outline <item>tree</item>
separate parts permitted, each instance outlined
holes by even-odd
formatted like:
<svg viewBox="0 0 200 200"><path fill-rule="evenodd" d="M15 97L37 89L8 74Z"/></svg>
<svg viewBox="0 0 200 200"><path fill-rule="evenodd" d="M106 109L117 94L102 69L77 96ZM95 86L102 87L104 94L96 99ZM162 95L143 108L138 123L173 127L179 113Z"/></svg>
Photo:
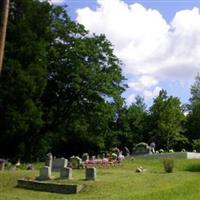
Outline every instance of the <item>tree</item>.
<svg viewBox="0 0 200 200"><path fill-rule="evenodd" d="M117 136L118 146L123 148L125 146L129 146L129 148L132 148L134 144L138 143L142 141L146 141L147 140L146 135L147 115L146 106L142 97L138 96L136 96L135 101L136 99L135 103L132 103L129 107L125 107L120 111L119 116L117 122L117 127L116 129L118 132Z"/></svg>
<svg viewBox="0 0 200 200"><path fill-rule="evenodd" d="M85 151L96 152L109 147L113 139L108 136L112 135L112 129L110 125L115 119L117 108L122 107L123 101L120 94L124 91L123 78L120 67L121 63L118 58L114 55L111 43L106 39L104 35L91 35L85 30L83 26L72 21L67 14L64 7L52 6L47 2L42 2L35 0L12 0L11 5L6 48L5 55L5 68L2 74L0 88L0 124L1 128L0 139L0 148L1 156L13 156L28 159L37 158L45 154L46 150L51 150L55 153L64 155L64 152L68 152L68 155L77 154ZM13 146L8 151L6 146Z"/></svg>
<svg viewBox="0 0 200 200"><path fill-rule="evenodd" d="M105 141L110 132L109 123L114 119L116 108L122 105L121 93L125 90L122 83L123 77L121 74L120 62L114 54L111 43L106 39L104 35L89 35L82 25L76 23L70 20L65 10L57 6L53 12L53 20L52 27L54 39L49 50L48 62L48 83L42 99L43 103L44 119L44 126L40 133L51 131L59 128L61 135L58 133L63 139L62 145L54 145L55 152L59 151L58 147L64 146L66 152L78 153L82 151L97 151L106 147L107 142Z"/></svg>
<svg viewBox="0 0 200 200"><path fill-rule="evenodd" d="M0 30L0 75L1 73L3 62L4 50L5 46L6 32L8 19L9 9L9 2L10 4L9 0L3 0L2 3L2 8L0 9L1 13Z"/></svg>
<svg viewBox="0 0 200 200"><path fill-rule="evenodd" d="M6 66L2 72L2 75L0 81L0 125L1 129L0 136L0 148L1 156L18 157L29 159L33 152L34 138L38 131L43 125L43 116L42 107L40 99L47 82L47 60L46 58L48 46L50 42L49 37L50 24L51 20L50 13L50 6L48 3L36 1L19 0L12 0L11 3L9 20L7 32L7 41L5 49L5 54L4 65Z"/></svg>
<svg viewBox="0 0 200 200"><path fill-rule="evenodd" d="M200 76L198 73L196 77L195 76L195 81L193 85L191 87L191 91L190 89L191 95L190 102L193 103L198 100L200 100Z"/></svg>
<svg viewBox="0 0 200 200"><path fill-rule="evenodd" d="M193 139L200 139L200 76L199 74L195 77L195 81L194 83L191 87L191 95L190 102L191 102L189 106L189 112L186 118L186 135L189 139L191 143Z"/></svg>
<svg viewBox="0 0 200 200"><path fill-rule="evenodd" d="M163 90L161 90L157 98L154 99L154 102L150 110L151 132L150 133L151 135L155 140L157 144L158 148L167 148L165 149L173 148L178 140L183 139L183 137L181 134L183 130L184 115L181 107L181 103L179 99L177 97L167 96L167 92Z"/></svg>

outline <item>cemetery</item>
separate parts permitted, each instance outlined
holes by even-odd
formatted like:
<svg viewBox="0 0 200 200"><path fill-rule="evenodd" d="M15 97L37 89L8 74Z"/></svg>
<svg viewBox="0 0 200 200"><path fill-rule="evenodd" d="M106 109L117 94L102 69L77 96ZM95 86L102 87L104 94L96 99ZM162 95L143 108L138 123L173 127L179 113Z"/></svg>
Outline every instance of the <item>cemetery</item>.
<svg viewBox="0 0 200 200"><path fill-rule="evenodd" d="M0 200L200 200L200 56L200 10L199 3L194 1L154 1L97 0L0 0Z"/></svg>
<svg viewBox="0 0 200 200"><path fill-rule="evenodd" d="M96 159L96 156L91 156L83 154L82 158L76 156L72 156L68 159L64 158L54 158L52 154L47 154L45 163L33 163L34 168L30 170L24 167L12 169L8 169L6 161L1 159L0 184L0 199L14 199L16 193L20 200L25 199L36 199L38 200L47 199L51 196L57 199L90 199L95 197L101 199L131 199L133 198L137 200L144 199L150 200L152 198L156 200L167 199L192 199L196 200L199 198L195 191L199 191L200 185L200 162L198 154L193 152L155 153L146 152L141 146L148 150L148 145L144 144L139 144L131 154L127 156L117 165L110 164L106 165L101 162L104 158L100 158ZM94 161L98 163L88 164L89 161ZM186 194L185 187L189 187ZM159 186L162 185L162 190ZM23 196L21 198L19 194Z"/></svg>

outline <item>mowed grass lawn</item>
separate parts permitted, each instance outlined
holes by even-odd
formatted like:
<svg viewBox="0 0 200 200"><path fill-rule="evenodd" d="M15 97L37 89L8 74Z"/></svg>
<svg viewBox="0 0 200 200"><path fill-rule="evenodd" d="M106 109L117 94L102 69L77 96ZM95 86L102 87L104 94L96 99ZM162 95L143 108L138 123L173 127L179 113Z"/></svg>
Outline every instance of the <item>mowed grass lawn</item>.
<svg viewBox="0 0 200 200"><path fill-rule="evenodd" d="M200 200L200 159L187 160L185 159L174 159L174 173L165 173L163 167L162 160L154 160L126 159L121 166L106 168L97 168L97 181L84 181L84 170L73 170L73 180L67 181L69 180L57 180L58 182L75 183L81 183L85 185L85 188L78 194L72 194L74 195L52 193L22 189L16 187L17 179L25 177L34 177L38 176L39 172L38 170L32 171L21 170L0 172L0 200L63 200L67 199L74 200L91 200L89 199L110 200L114 199L124 200L128 199L132 200ZM142 173L136 173L135 169L140 166L141 166L147 170ZM53 175L59 176L59 174L55 174Z"/></svg>

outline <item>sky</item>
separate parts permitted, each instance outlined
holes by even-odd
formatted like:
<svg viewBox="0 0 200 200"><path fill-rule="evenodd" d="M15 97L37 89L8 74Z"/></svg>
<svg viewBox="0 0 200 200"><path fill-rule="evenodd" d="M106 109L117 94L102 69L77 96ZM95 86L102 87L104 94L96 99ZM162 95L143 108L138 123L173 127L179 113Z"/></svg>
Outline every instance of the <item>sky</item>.
<svg viewBox="0 0 200 200"><path fill-rule="evenodd" d="M129 0L50 0L54 3L68 5L67 11L72 19L82 24L92 33L100 34L104 33L113 45L115 55L123 62L122 71L123 75L127 78L126 82L129 87L123 95L126 99L126 103L129 105L134 102L136 94L144 97L147 104L151 105L153 100L159 93L161 89L167 90L168 95L178 96L183 103L187 103L190 96L190 86L194 83L195 77L200 70L200 1L190 0L145 0L141 1Z"/></svg>

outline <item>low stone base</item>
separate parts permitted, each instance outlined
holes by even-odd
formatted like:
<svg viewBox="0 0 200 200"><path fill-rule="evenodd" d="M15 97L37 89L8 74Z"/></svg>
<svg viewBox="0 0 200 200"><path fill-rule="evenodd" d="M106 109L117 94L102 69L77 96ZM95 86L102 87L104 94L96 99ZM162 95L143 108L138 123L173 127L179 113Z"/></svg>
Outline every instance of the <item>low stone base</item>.
<svg viewBox="0 0 200 200"><path fill-rule="evenodd" d="M17 185L18 187L28 189L43 191L58 193L70 194L74 194L80 192L80 191L83 187L83 185L77 185L75 184L71 185L59 184L53 183L49 183L41 182L36 180L32 180L20 179L19 181L18 179Z"/></svg>
<svg viewBox="0 0 200 200"><path fill-rule="evenodd" d="M34 179L36 180L41 181L52 180L56 178L54 176L48 177L41 177L39 176Z"/></svg>
<svg viewBox="0 0 200 200"><path fill-rule="evenodd" d="M145 158L150 159L165 158L179 158L194 159L200 159L200 153L188 152L176 152L172 153L163 153L153 154L137 155L138 156L134 155L132 155L136 158Z"/></svg>

